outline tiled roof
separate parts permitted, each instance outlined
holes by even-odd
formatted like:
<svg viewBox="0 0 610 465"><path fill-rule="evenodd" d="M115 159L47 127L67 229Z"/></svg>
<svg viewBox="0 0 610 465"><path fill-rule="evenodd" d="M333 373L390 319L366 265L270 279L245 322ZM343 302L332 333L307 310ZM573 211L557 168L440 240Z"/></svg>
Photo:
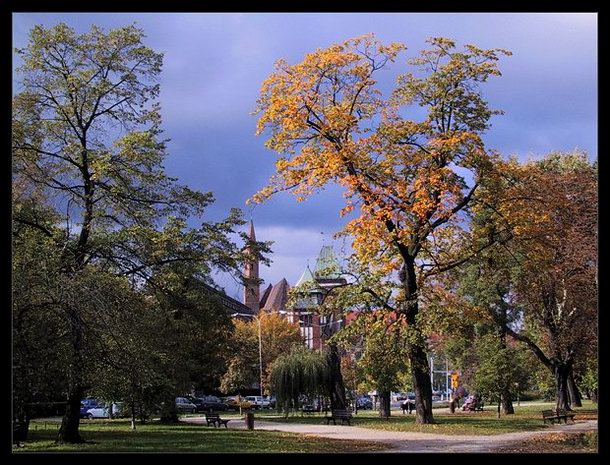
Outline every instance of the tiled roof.
<svg viewBox="0 0 610 465"><path fill-rule="evenodd" d="M299 286L307 282L315 281L312 273L308 265L298 281L295 286Z"/></svg>
<svg viewBox="0 0 610 465"><path fill-rule="evenodd" d="M284 278L273 286L269 295L265 303L263 310L268 311L276 311L285 310L288 298L288 292L289 286L285 278Z"/></svg>
<svg viewBox="0 0 610 465"><path fill-rule="evenodd" d="M242 314L246 314L253 315L254 313L251 309L241 302L233 298L228 296L224 291L217 289L207 284L202 282L201 284L212 294L218 296L224 308L231 314L237 313Z"/></svg>
<svg viewBox="0 0 610 465"><path fill-rule="evenodd" d="M263 293L261 298L260 301L260 308L263 308L265 305L267 301L273 287L270 283Z"/></svg>

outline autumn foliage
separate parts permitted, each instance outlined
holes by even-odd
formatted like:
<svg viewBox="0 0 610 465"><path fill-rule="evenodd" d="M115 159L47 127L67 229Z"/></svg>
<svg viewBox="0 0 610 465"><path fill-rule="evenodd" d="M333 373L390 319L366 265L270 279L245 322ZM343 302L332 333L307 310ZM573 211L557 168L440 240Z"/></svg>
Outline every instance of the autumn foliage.
<svg viewBox="0 0 610 465"><path fill-rule="evenodd" d="M411 255L430 252L448 238L441 230L455 226L458 212L464 207L494 156L486 151L478 134L487 128L489 116L499 112L488 109L475 86L500 73L495 65L499 55L510 53L502 50L482 50L470 45L460 52L454 50L455 44L448 39L436 38L428 41L433 47L409 62L430 76L418 77L410 73L401 76L391 98L385 100L376 86L375 73L396 59L405 46L396 42L385 47L370 34L306 55L301 63L292 66L282 60L278 61L275 72L263 84L258 105L258 133L270 132L265 145L282 155L276 162L277 171L268 185L252 198L260 202L279 190L291 190L300 201L332 181L345 187L346 204L341 214L356 210L358 214L347 226L345 232L354 236L354 246L362 260L368 263L379 263L387 271L399 269L402 261L396 248L408 248ZM419 122L404 118L402 111L405 106L419 106L428 109L426 120ZM455 172L457 167L470 171L475 180L469 191L464 177Z"/></svg>
<svg viewBox="0 0 610 465"><path fill-rule="evenodd" d="M344 186L346 202L341 214L353 214L343 233L352 236L357 258L371 269L388 274L399 270L397 310L405 315L410 326L417 335L411 345L410 357L417 390L424 389L418 398L417 417L419 422L432 423L431 398L423 336L417 329L419 290L428 277L460 265L477 252L456 245L463 237L468 208L478 189L492 174L497 156L486 150L480 136L489 126L490 117L501 112L489 108L480 93L479 84L500 73L496 65L499 57L511 53L500 49L484 50L470 44L458 51L454 42L445 38L429 39L430 48L408 62L418 71L399 76L396 87L389 98L384 98L374 76L407 48L401 43L385 45L370 34L306 54L302 62L292 65L283 60L277 62L275 72L263 83L257 109L259 116L257 134L268 134L266 146L280 154L276 162L276 172L267 185L251 199L261 202L275 193L288 190L302 200L332 182ZM409 107L424 108L425 116L420 122L406 117Z"/></svg>

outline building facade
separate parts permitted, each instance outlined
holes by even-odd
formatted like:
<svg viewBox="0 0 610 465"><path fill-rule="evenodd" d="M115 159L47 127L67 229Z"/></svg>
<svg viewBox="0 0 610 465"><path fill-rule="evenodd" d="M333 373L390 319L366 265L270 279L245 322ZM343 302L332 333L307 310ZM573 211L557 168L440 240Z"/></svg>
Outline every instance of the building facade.
<svg viewBox="0 0 610 465"><path fill-rule="evenodd" d="M289 303L289 291L291 287L284 277L274 285L269 284L261 294L260 287L259 265L258 260L254 259L245 266L244 273L246 278L244 289L244 304L255 314L262 312L277 312L286 317L289 321L299 324L302 336L309 349L320 349L325 346L325 341L343 326L340 309L334 310L325 315L320 315L317 310L330 290L335 287L347 283L339 274L340 265L331 246L323 246L316 260L316 264L313 272L308 264L295 286L306 290L303 297L292 304ZM251 220L249 236L251 240L255 240L255 234L253 222Z"/></svg>

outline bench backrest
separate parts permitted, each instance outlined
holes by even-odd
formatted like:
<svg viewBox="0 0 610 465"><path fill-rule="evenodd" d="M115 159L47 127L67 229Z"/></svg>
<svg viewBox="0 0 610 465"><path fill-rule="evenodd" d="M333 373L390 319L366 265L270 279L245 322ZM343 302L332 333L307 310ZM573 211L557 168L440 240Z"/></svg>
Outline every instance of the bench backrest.
<svg viewBox="0 0 610 465"><path fill-rule="evenodd" d="M557 413L553 410L543 410L542 413L544 418L548 417L552 417L557 416Z"/></svg>
<svg viewBox="0 0 610 465"><path fill-rule="evenodd" d="M332 412L332 416L335 417L342 417L351 416L351 412L347 410L333 410Z"/></svg>
<svg viewBox="0 0 610 465"><path fill-rule="evenodd" d="M205 413L205 417L208 418L219 418L219 414L217 413Z"/></svg>

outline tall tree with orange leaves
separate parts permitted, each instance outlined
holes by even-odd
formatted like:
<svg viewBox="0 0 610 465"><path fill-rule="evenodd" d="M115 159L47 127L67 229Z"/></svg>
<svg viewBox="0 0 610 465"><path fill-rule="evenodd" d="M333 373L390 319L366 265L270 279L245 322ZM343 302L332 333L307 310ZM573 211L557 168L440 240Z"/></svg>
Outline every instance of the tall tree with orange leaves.
<svg viewBox="0 0 610 465"><path fill-rule="evenodd" d="M333 182L345 187L346 204L340 213L344 215L356 209L360 211L347 225L343 233L353 236L355 253L361 262L389 276L393 275L400 292L395 301L396 312L405 317L410 329L408 351L416 397L417 423L433 423L431 389L424 334L417 325L421 290L428 278L462 264L478 251L456 247L456 241L464 234L469 204L476 198L478 189L492 170L496 156L486 150L480 136L489 126L490 117L501 112L490 109L480 94L479 84L500 73L497 67L498 58L511 52L499 49L484 50L470 44L458 50L454 41L444 38L429 39L430 48L408 62L419 71L401 75L391 96L384 99L374 77L407 47L399 43L384 45L371 34L307 54L301 63L291 65L282 59L277 62L276 69L263 84L257 106L259 134L267 133L267 147L279 153L275 173L267 185L251 199L260 202L281 191L292 191L300 201ZM419 107L426 112L421 120L410 119L406 110Z"/></svg>

